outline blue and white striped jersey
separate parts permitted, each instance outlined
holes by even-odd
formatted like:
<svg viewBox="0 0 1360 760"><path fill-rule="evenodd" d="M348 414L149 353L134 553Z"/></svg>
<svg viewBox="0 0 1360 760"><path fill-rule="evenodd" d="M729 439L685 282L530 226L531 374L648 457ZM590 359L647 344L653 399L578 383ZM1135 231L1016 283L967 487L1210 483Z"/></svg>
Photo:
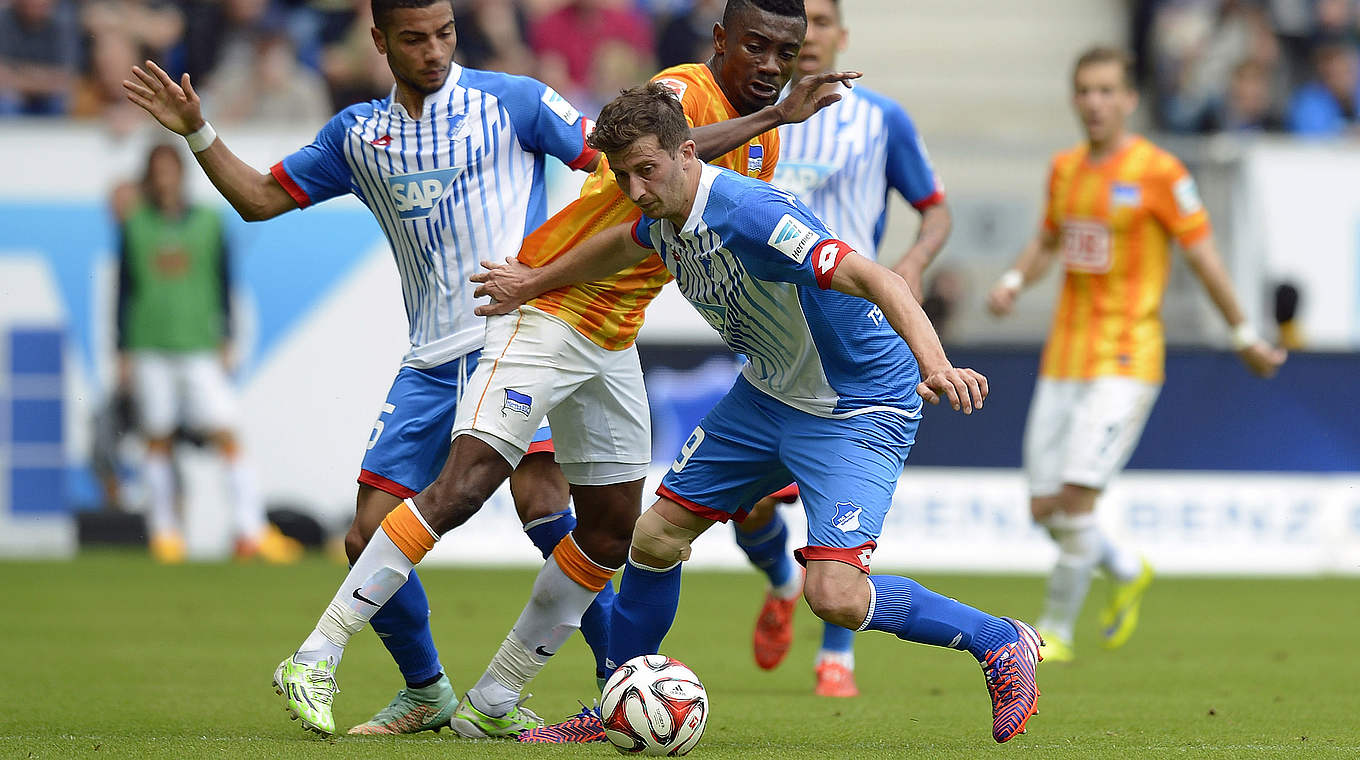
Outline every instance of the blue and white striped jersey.
<svg viewBox="0 0 1360 760"><path fill-rule="evenodd" d="M943 200L943 188L929 160L925 145L908 115L899 104L864 87L841 88L842 99L802 122L780 126L781 156L773 181L775 185L790 191L811 208L831 230L865 256L875 260L886 222L888 190L895 190L920 211Z"/></svg>
<svg viewBox="0 0 1360 760"><path fill-rule="evenodd" d="M412 115L390 95L387 99L350 106L331 119L319 132L314 142L283 159L271 172L301 207L351 192L370 208L390 243L401 278L411 347L402 364L419 368L434 367L484 345L484 321L473 313L476 304L468 281L482 259L497 260L517 254L523 238L546 219L544 156L549 153L575 169L587 165L595 153L585 145L587 120L554 90L531 78L463 68L454 64L444 87L425 98L421 114Z"/></svg>
<svg viewBox="0 0 1360 760"><path fill-rule="evenodd" d="M691 214L680 230L670 222L642 216L632 231L637 244L657 250L681 291L732 350L748 358L743 374L756 388L797 409L822 417L847 417L881 409L917 417L923 403L915 391L920 376L914 356L877 307L863 299L827 289L837 266L852 247L835 237L812 211L790 194L760 180L705 164Z"/></svg>

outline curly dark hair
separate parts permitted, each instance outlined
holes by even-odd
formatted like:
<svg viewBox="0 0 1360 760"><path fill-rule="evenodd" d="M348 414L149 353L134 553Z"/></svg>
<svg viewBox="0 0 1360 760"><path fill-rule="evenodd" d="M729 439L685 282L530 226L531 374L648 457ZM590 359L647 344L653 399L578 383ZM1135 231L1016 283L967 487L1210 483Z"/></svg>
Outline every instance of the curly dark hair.
<svg viewBox="0 0 1360 760"><path fill-rule="evenodd" d="M682 106L674 91L664 84L652 82L647 84L622 91L620 95L604 106L600 112L593 131L587 140L590 147L606 154L619 153L646 134L655 136L661 149L674 156L682 143L690 138L690 130Z"/></svg>

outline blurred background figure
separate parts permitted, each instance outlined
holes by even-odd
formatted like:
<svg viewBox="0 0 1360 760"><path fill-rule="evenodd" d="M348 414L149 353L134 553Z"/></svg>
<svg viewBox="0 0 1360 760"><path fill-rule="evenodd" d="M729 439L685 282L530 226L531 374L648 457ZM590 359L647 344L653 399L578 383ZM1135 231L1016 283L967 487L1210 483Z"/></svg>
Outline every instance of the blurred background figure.
<svg viewBox="0 0 1360 760"><path fill-rule="evenodd" d="M1275 108L1269 69L1261 62L1250 58L1242 61L1233 69L1226 93L1213 101L1202 115L1197 131L1203 133L1228 132L1274 132L1283 130L1284 125Z"/></svg>
<svg viewBox="0 0 1360 760"><path fill-rule="evenodd" d="M81 54L81 39L74 6L69 0L15 0L6 7L0 7L0 115L59 116L66 113Z"/></svg>
<svg viewBox="0 0 1360 760"><path fill-rule="evenodd" d="M592 81L597 59L611 42L623 45L632 52L639 76L633 78L631 85L642 81L647 73L655 69L653 61L653 32L648 18L625 0L570 0L559 7L544 14L532 22L529 32L530 45L539 62L539 77L589 114L596 111L600 105L615 96L618 91L602 92Z"/></svg>
<svg viewBox="0 0 1360 760"><path fill-rule="evenodd" d="M175 510L175 480L171 459L174 432L179 422L209 438L221 453L235 515L235 556L239 559L261 558L278 563L298 558L302 548L268 524L251 469L242 456L234 430L235 398L227 374L230 351L229 259L220 215L212 209L188 203L184 190L183 159L173 145L157 145L147 157L140 198L132 203L120 225L117 340L119 385L132 391L139 427L147 442L143 474L149 508L150 545L153 558L168 564L185 560L186 550L180 519ZM114 199L121 206L129 201L124 197Z"/></svg>
<svg viewBox="0 0 1360 760"><path fill-rule="evenodd" d="M233 64L218 73L203 93L206 113L219 123L266 122L280 123L287 122L314 125L323 124L331 115L330 98L325 81L317 72L298 63L296 48L289 36L277 29L266 29L255 33L253 41L253 53L245 65Z"/></svg>
<svg viewBox="0 0 1360 760"><path fill-rule="evenodd" d="M1289 119L1291 130L1297 134L1313 136L1360 136L1360 52L1352 38L1345 37L1332 37L1321 40L1315 48L1313 55L1315 78L1298 89L1291 103Z"/></svg>
<svg viewBox="0 0 1360 760"><path fill-rule="evenodd" d="M659 67L664 68L681 64L705 60L711 51L714 24L720 21L726 0L696 0L686 8L681 8L657 18L656 35L657 62Z"/></svg>

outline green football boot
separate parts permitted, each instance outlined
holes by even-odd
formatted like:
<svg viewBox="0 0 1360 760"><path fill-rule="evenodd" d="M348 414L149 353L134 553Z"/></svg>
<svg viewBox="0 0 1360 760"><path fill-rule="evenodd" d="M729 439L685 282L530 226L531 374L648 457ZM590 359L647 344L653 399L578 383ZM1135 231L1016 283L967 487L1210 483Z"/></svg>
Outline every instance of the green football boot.
<svg viewBox="0 0 1360 760"><path fill-rule="evenodd" d="M1140 573L1130 582L1114 585L1108 606L1101 612L1100 621L1102 626L1103 646L1107 649L1115 649L1125 644L1132 635L1138 624L1141 602L1154 577L1153 567L1144 559Z"/></svg>
<svg viewBox="0 0 1360 760"><path fill-rule="evenodd" d="M328 659L309 666L297 663L291 656L280 663L273 676L273 683L276 693L285 697L285 709L294 720L300 720L304 729L329 737L336 733L332 711L333 696L339 691L334 674L334 666Z"/></svg>
<svg viewBox="0 0 1360 760"><path fill-rule="evenodd" d="M516 704L506 715L499 717L488 716L473 706L465 696L455 710L449 723L451 730L464 738L514 738L524 731L542 726L545 721L521 704Z"/></svg>
<svg viewBox="0 0 1360 760"><path fill-rule="evenodd" d="M387 706L366 722L353 727L347 732L352 735L411 734L429 730L437 732L448 725L458 700L447 675L443 675L433 684L417 689L403 688Z"/></svg>

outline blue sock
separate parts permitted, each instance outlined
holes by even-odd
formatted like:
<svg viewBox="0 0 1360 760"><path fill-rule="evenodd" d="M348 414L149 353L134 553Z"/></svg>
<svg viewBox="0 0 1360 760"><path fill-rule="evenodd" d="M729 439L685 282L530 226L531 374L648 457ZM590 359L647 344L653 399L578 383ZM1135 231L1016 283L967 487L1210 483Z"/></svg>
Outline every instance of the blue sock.
<svg viewBox="0 0 1360 760"><path fill-rule="evenodd" d="M596 659L597 677L603 677L608 652L610 612L615 594L614 586L610 584L605 586L583 615L581 623L581 632ZM525 532L546 560L560 541L576 526L577 520L569 508L533 521L525 527Z"/></svg>
<svg viewBox="0 0 1360 760"><path fill-rule="evenodd" d="M829 622L824 624L824 633L820 650L828 652L848 653L853 651L853 643L855 632Z"/></svg>
<svg viewBox="0 0 1360 760"><path fill-rule="evenodd" d="M737 544L747 555L751 563L762 570L767 576L772 586L781 586L789 581L794 571L793 562L787 550L788 528L776 509L771 523L752 533L744 533L738 523L733 522Z"/></svg>
<svg viewBox="0 0 1360 760"><path fill-rule="evenodd" d="M888 632L908 641L967 650L981 662L986 652L1016 640L1018 635L1014 627L1006 621L929 590L912 579L898 576L873 576L869 578L875 592L866 629Z"/></svg>
<svg viewBox="0 0 1360 760"><path fill-rule="evenodd" d="M433 640L429 623L429 606L425 591L416 573L412 570L407 581L373 617L370 622L398 666L409 687L416 688L426 686L437 680L443 671Z"/></svg>
<svg viewBox="0 0 1360 760"><path fill-rule="evenodd" d="M626 564L612 611L610 634L609 661L605 676L609 676L618 665L640 655L658 653L661 643L673 623L680 596L681 564L660 572L638 567L630 561Z"/></svg>

